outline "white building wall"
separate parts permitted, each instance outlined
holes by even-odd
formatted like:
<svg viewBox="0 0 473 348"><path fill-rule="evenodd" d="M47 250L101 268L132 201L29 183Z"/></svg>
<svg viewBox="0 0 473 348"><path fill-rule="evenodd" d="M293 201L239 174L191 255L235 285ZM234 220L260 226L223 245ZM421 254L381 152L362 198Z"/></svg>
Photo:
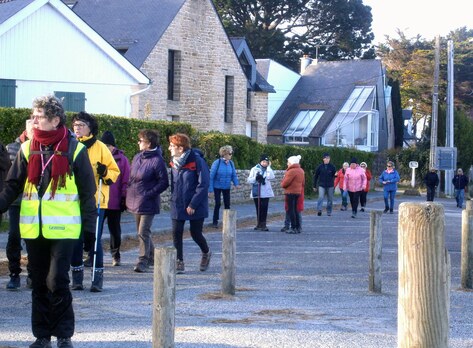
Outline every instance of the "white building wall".
<svg viewBox="0 0 473 348"><path fill-rule="evenodd" d="M70 83L62 82L32 81L17 80L16 107L31 107L33 99L38 96L52 94L56 91L75 92L85 93L85 111L96 114L107 114L115 116L124 116L129 117L131 112L130 95L131 91L130 86L111 85L99 84Z"/></svg>
<svg viewBox="0 0 473 348"><path fill-rule="evenodd" d="M270 64L267 81L274 87L276 93L268 93L268 122L269 123L277 111L289 94L301 76L297 73L274 61L270 59Z"/></svg>
<svg viewBox="0 0 473 348"><path fill-rule="evenodd" d="M16 107L31 107L32 100L37 96L57 91L74 92L82 92L86 94L86 111L94 113L104 113L120 116L127 116L131 113L130 98L131 93L137 90L138 84L134 78L104 52L101 48L50 5L46 4L3 34L0 38L0 78L17 80L16 97Z"/></svg>

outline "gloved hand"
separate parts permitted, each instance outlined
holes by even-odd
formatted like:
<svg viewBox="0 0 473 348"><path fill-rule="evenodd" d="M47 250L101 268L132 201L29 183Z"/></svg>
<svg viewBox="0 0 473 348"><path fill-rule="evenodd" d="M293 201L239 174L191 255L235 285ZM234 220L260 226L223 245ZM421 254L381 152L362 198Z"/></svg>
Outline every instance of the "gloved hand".
<svg viewBox="0 0 473 348"><path fill-rule="evenodd" d="M260 184L264 185L265 183L265 179L262 174L258 172L256 175L255 180Z"/></svg>
<svg viewBox="0 0 473 348"><path fill-rule="evenodd" d="M99 162L97 162L97 174L101 177L105 177L107 173L107 166Z"/></svg>
<svg viewBox="0 0 473 348"><path fill-rule="evenodd" d="M120 203L120 211L123 212L127 209L126 204L126 198L124 197L122 197Z"/></svg>
<svg viewBox="0 0 473 348"><path fill-rule="evenodd" d="M84 232L84 248L83 248L85 252L88 252L94 249L95 239L95 233L88 232Z"/></svg>

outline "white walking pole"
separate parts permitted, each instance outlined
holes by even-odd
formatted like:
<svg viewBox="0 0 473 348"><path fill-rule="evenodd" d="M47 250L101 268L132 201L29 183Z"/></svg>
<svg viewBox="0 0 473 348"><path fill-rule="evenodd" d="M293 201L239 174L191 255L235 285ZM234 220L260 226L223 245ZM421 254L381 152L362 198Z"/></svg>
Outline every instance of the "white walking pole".
<svg viewBox="0 0 473 348"><path fill-rule="evenodd" d="M95 238L94 248L93 259L92 278L92 282L94 281L96 265L96 258L98 239L99 226L100 210L100 200L102 183L102 179L100 176L99 180L99 184L97 194L97 217L96 221Z"/></svg>

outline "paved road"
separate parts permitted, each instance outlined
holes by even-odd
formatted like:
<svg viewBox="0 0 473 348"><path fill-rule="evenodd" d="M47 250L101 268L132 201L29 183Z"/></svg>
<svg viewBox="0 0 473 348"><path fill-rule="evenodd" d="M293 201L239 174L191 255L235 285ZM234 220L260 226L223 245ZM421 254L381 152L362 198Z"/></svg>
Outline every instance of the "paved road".
<svg viewBox="0 0 473 348"><path fill-rule="evenodd" d="M233 347L382 348L397 348L397 214L383 216L382 294L375 294L368 292L368 263L369 213L359 213L358 219L351 219L349 212L335 210L332 216L303 215L303 234L292 235L279 232L283 222L275 220L269 224L270 232L257 232L252 230L252 226L239 228L237 234L237 292L233 298L221 298L221 233L208 233L207 237L214 255L208 272L198 272L200 254L197 246L190 239L184 242L186 274L177 276L175 347L189 348L200 347L223 348ZM88 291L74 292L74 303L76 314L76 333L73 339L76 347L151 348L152 304L152 273L138 274L132 271L138 250L134 249L122 253L123 267L106 267L104 292L95 294ZM460 242L461 210L455 207L454 200L438 199L445 206L446 229L446 245L451 256L452 274L449 348L473 348L473 331L471 318L473 311L473 293L460 291ZM13 293L2 290L7 278L2 275L0 283L0 346L25 347L32 339L30 328L30 294L26 289ZM398 201L424 201L425 197L402 197ZM369 202L369 208L383 209L383 202ZM106 255L106 266L111 264L110 256ZM313 208L314 202L308 202L309 208Z"/></svg>

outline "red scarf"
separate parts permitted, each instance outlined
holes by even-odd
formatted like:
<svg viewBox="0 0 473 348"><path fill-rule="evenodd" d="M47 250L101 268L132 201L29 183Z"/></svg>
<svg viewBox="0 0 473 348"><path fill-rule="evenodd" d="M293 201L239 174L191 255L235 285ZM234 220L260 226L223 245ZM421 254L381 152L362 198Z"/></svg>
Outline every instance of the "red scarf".
<svg viewBox="0 0 473 348"><path fill-rule="evenodd" d="M68 132L65 126L62 126L57 129L52 131L43 131L38 129L34 129L34 135L30 145L30 152L28 168L28 175L27 184L37 186L39 183L42 174L50 162L52 165L51 172L52 188L51 197L54 197L57 187L61 188L66 186L66 173L67 175L69 170L68 155L68 144L69 140L67 136ZM46 160L44 155L40 153L32 153L43 151L43 146L52 146L54 151L52 155ZM31 193L31 185L29 190Z"/></svg>

